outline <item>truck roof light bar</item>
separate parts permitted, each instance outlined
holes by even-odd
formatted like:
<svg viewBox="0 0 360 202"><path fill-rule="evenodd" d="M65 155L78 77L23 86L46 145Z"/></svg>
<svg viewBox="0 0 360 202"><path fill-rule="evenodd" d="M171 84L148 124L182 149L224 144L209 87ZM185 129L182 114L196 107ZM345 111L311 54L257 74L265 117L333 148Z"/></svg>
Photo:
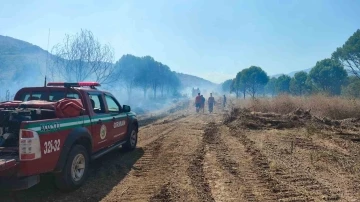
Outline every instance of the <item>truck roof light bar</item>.
<svg viewBox="0 0 360 202"><path fill-rule="evenodd" d="M95 86L99 86L101 85L97 82L78 82L74 83L62 82L50 82L46 85L48 86L52 86L65 87L89 87L94 88Z"/></svg>

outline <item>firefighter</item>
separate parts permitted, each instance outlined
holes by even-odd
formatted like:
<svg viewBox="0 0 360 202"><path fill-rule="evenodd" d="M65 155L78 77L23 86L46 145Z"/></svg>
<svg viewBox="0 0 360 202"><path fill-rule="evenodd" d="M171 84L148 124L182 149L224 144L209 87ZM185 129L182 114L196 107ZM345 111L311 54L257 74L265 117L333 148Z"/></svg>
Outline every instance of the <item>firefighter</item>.
<svg viewBox="0 0 360 202"><path fill-rule="evenodd" d="M203 111L204 114L205 100L205 96L204 98L202 94L201 97L201 107Z"/></svg>
<svg viewBox="0 0 360 202"><path fill-rule="evenodd" d="M224 93L223 98L223 108L225 108L226 104L226 97Z"/></svg>
<svg viewBox="0 0 360 202"><path fill-rule="evenodd" d="M215 100L213 96L212 97L212 93L210 93L210 97L208 99L208 104L209 112L212 113L214 104L215 104Z"/></svg>
<svg viewBox="0 0 360 202"><path fill-rule="evenodd" d="M200 95L200 94L199 92L195 99L195 102L196 112L199 112L199 110L201 107L201 103L202 99Z"/></svg>

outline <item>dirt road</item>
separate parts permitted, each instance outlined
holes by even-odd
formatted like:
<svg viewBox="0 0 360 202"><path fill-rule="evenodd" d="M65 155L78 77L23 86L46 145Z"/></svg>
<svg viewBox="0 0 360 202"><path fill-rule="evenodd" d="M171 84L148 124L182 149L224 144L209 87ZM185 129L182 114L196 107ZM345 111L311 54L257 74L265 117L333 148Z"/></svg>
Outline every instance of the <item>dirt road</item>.
<svg viewBox="0 0 360 202"><path fill-rule="evenodd" d="M43 177L42 182L35 187L28 190L15 193L13 197L2 195L0 201L69 201L73 202L78 201L232 201L355 201L360 200L359 190L360 148L357 142L334 135L330 137L324 137L326 127L321 129L316 128L311 132L309 126L304 125L301 121L288 122L277 115L255 115L248 113L243 116L236 114L224 119L225 112L216 107L214 114L195 114L192 108L186 108L140 128L139 143L135 152L123 153L116 151L92 163L90 176L85 185L75 192L66 194L56 191L51 182L51 177Z"/></svg>

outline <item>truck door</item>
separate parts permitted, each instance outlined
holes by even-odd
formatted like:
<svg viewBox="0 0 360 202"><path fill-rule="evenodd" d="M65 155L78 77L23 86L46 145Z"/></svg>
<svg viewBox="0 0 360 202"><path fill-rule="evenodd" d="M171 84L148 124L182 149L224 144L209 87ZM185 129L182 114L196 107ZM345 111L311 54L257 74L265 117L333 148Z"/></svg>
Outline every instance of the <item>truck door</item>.
<svg viewBox="0 0 360 202"><path fill-rule="evenodd" d="M122 112L121 106L119 103L112 95L105 93L104 95L107 106L107 112L110 116L112 123L110 127L111 127L112 134L112 138L113 142L117 142L125 139L127 130L127 114Z"/></svg>
<svg viewBox="0 0 360 202"><path fill-rule="evenodd" d="M94 115L90 116L91 122L91 126L92 134L94 145L94 151L97 151L111 145L113 141L113 132L112 127L113 127L111 115L106 111L106 104L104 100L103 93L99 92L89 92L89 96L92 106L93 110L93 114Z"/></svg>

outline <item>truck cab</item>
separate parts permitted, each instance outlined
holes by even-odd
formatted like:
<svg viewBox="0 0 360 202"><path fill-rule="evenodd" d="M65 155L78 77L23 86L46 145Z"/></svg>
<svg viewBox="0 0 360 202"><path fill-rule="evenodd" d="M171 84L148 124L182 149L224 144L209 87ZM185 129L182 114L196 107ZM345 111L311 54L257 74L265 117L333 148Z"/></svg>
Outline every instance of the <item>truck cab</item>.
<svg viewBox="0 0 360 202"><path fill-rule="evenodd" d="M15 94L14 101L0 103L0 188L13 190L26 189L40 182L39 175L45 173L54 173L57 187L63 190L75 190L83 184L87 177L89 162L119 147L126 151L130 151L136 148L137 141L138 125L136 114L132 112L130 106L120 104L118 100L109 92L96 89L96 87L101 85L95 82L81 82L75 83L53 82L44 87L30 87L21 89Z"/></svg>

